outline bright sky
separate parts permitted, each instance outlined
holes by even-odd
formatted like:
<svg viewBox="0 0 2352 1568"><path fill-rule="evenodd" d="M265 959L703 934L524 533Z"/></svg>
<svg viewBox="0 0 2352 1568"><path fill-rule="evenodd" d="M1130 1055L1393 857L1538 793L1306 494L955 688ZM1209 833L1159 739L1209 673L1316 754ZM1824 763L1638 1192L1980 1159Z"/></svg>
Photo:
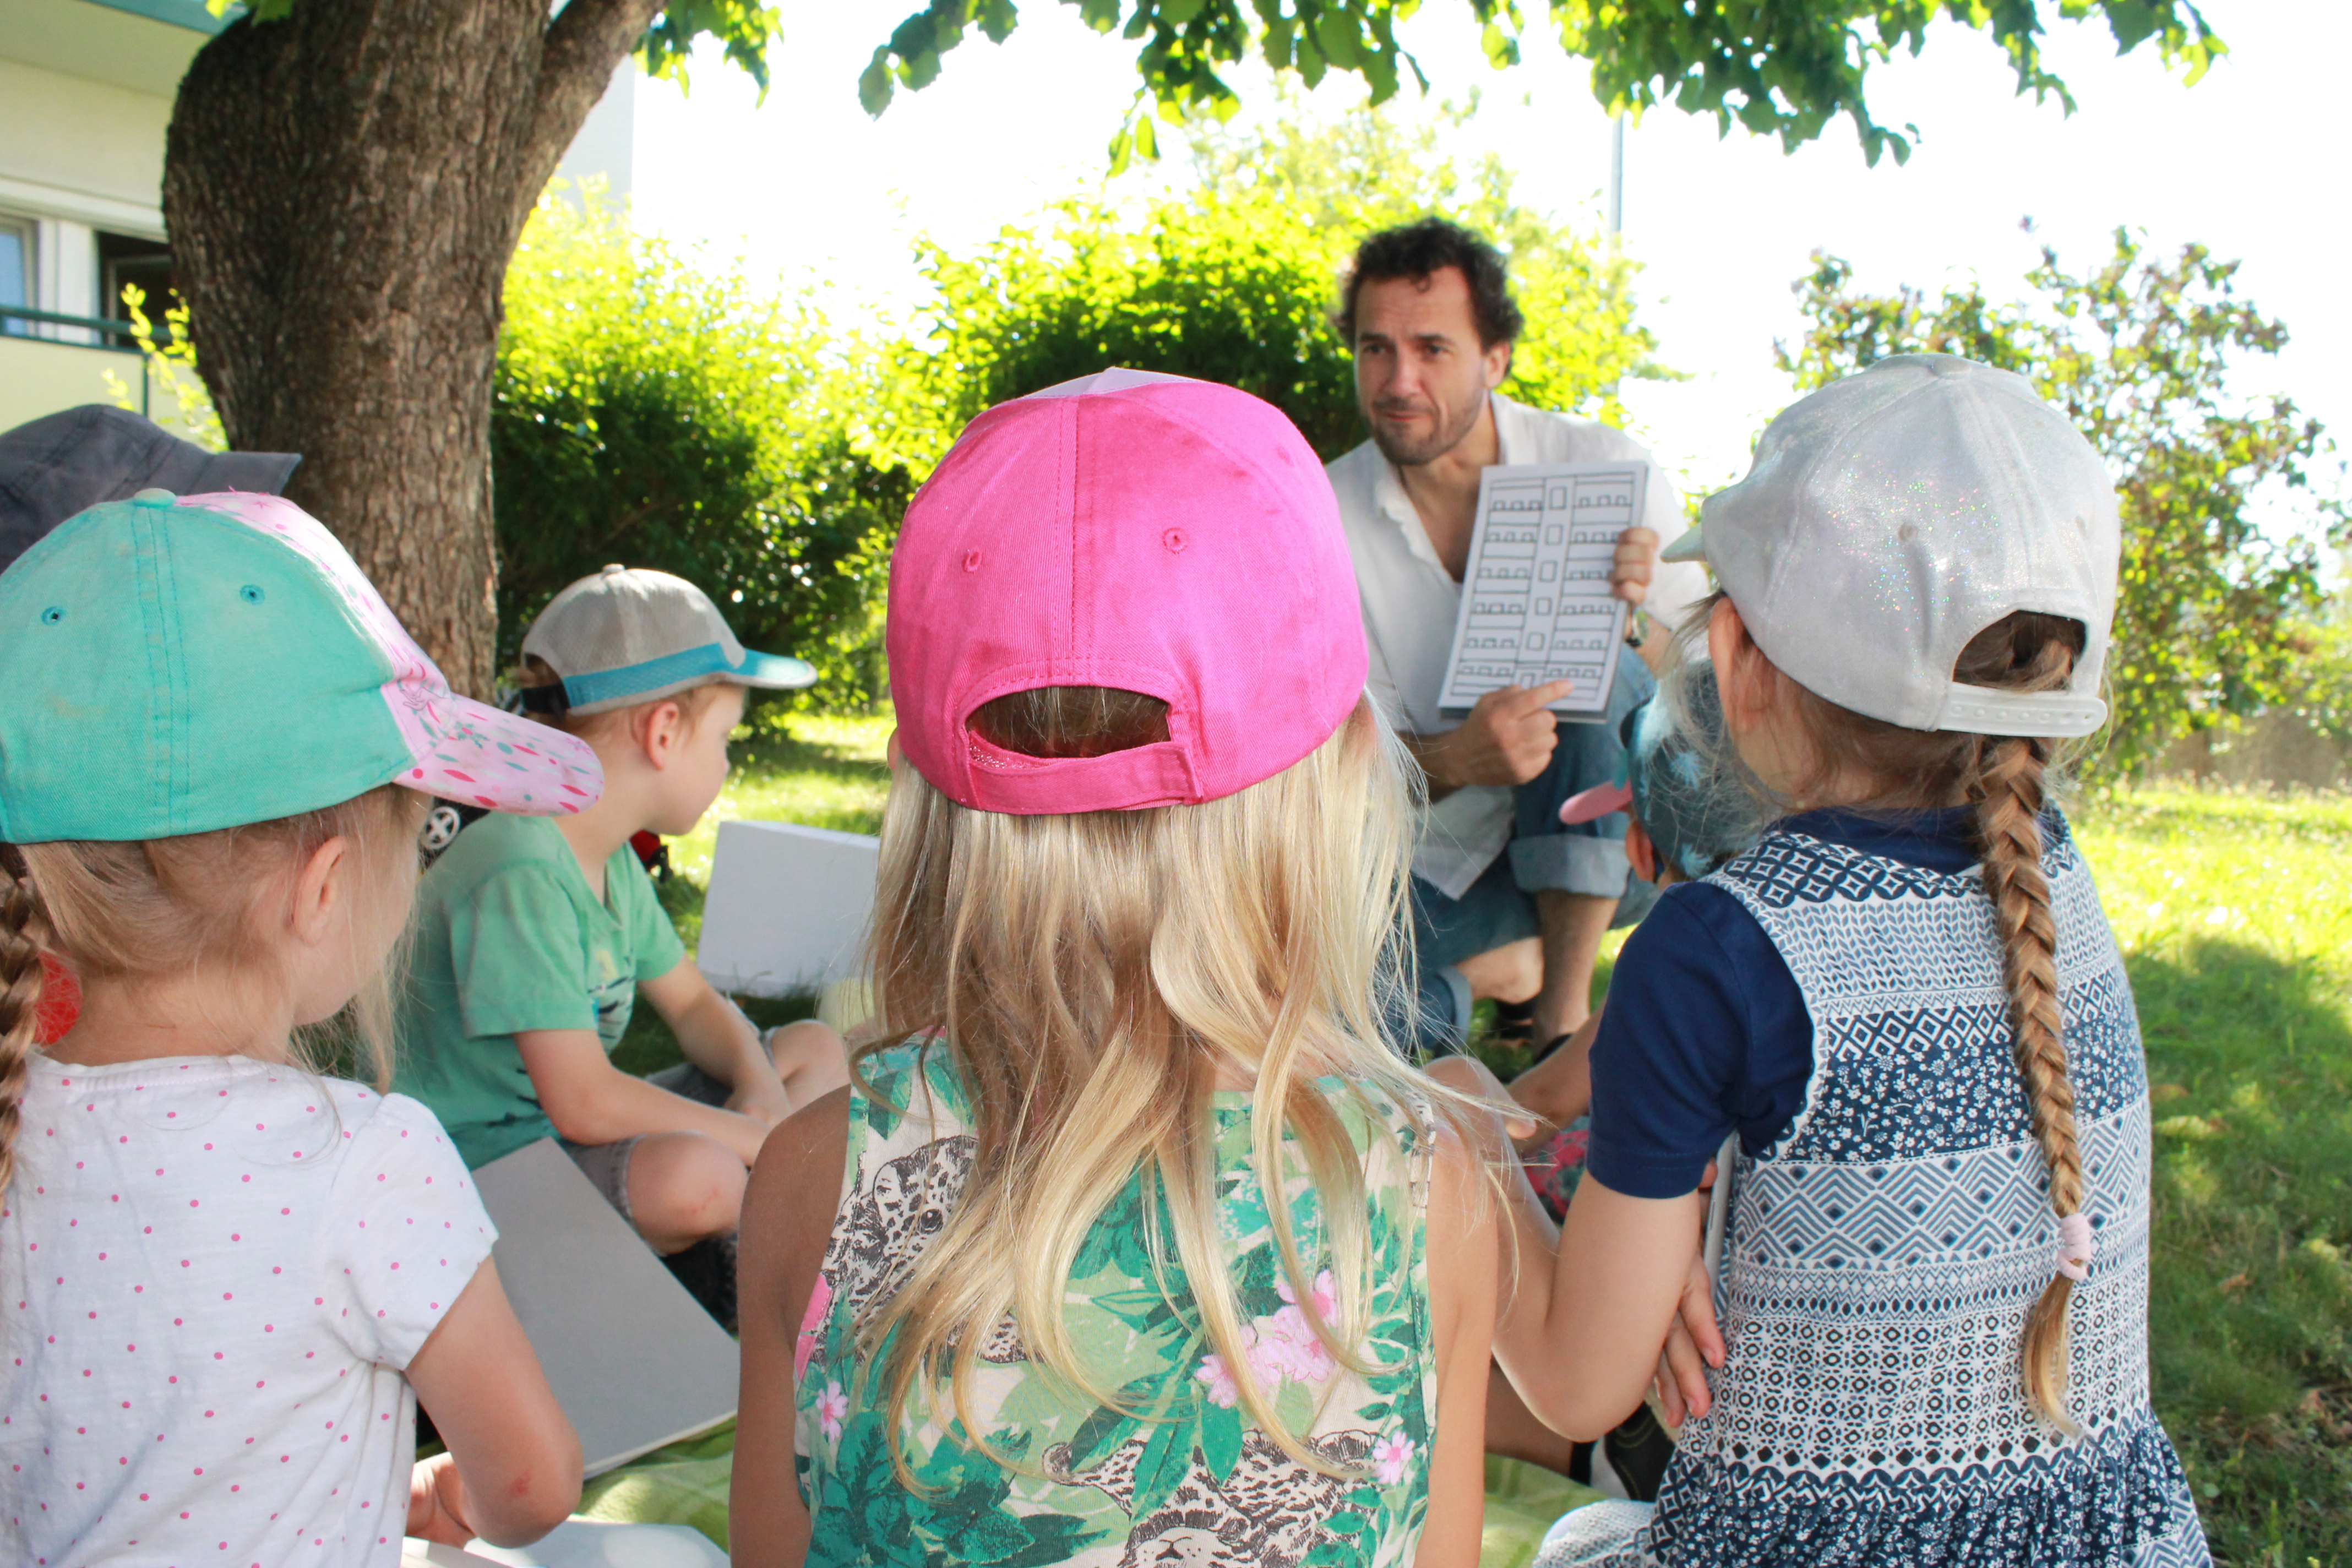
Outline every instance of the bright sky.
<svg viewBox="0 0 2352 1568"><path fill-rule="evenodd" d="M2054 23L2048 52L2081 105L2074 117L2017 97L2000 53L1983 38L1940 23L1925 54L1873 71L1873 107L1881 123L1921 132L1910 163L1869 169L1843 125L1791 157L1738 129L1718 140L1713 122L1659 109L1628 132L1623 244L1643 264L1641 317L1660 338L1660 359L1694 380L1627 389L1639 432L1687 485L1712 489L1743 473L1751 437L1791 394L1771 365L1772 342L1801 331L1790 288L1817 247L1848 258L1872 289L1982 279L1997 300L2017 297L2044 240L2078 271L2105 258L2113 227L2128 223L2166 250L2195 239L2242 262L2241 291L2293 329L2294 342L2276 362L2254 365L2241 392L2284 392L2337 432L2352 432L2352 292L2345 288L2343 191L2342 66L2352 55L2352 7L2335 0L2203 0L2203 11L2232 52L2192 89L2143 48L2118 60L2103 25ZM810 281L878 310L903 306L919 289L906 241L920 231L964 249L1049 201L1100 183L1106 145L1133 94L1132 45L1091 34L1068 6L1027 0L1019 31L1001 48L974 35L948 57L940 80L869 121L856 102L856 73L912 0L790 8L768 103L715 58L699 65L690 96L661 83L639 83L634 210L640 225L743 257L789 287ZM1520 67L1498 74L1481 57L1465 7L1441 0L1400 30L1433 83L1426 106L1407 89L1407 113L1482 89L1484 110L1455 143L1466 153L1495 147L1518 173L1518 199L1578 222L1601 222L1610 132L1580 65L1540 37ZM1317 109L1338 112L1361 89L1327 83ZM1264 77L1250 76L1244 99L1265 105Z"/></svg>

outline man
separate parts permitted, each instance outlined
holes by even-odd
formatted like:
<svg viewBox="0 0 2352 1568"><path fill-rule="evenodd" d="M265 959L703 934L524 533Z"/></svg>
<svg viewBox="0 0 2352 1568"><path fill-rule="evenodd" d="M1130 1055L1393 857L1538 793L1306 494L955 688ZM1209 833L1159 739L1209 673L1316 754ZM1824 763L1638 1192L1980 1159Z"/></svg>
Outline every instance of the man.
<svg viewBox="0 0 2352 1568"><path fill-rule="evenodd" d="M1567 694L1567 682L1491 692L1466 713L1436 707L1459 608L1482 469L1494 465L1649 458L1646 449L1613 427L1522 406L1498 394L1522 321L1497 250L1461 226L1433 217L1365 239L1346 282L1337 324L1352 347L1369 440L1328 466L1361 590L1374 697L1425 772L1430 803L1416 848L1412 903L1423 978L1423 1045L1458 1046L1474 997L1533 1004L1532 1039L1539 1047L1570 1035L1585 1021L1597 949L1628 887L1622 815L1570 828L1557 819L1567 796L1612 778L1618 761L1618 721L1654 689L1648 660L1661 660L1675 617L1706 591L1699 567L1655 565L1657 546L1686 527L1674 490L1654 469L1642 523L1622 535L1611 580L1618 597L1649 611L1628 638L1606 721L1560 723L1546 706Z"/></svg>

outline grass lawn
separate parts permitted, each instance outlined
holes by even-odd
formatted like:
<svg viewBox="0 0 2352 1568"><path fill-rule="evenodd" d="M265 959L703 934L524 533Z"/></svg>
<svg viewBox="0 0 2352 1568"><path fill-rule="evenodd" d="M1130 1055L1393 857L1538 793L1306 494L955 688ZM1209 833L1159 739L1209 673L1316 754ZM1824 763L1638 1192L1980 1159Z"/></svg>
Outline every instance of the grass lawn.
<svg viewBox="0 0 2352 1568"><path fill-rule="evenodd" d="M2152 1348L2156 1402L2188 1465L2217 1558L2230 1568L2352 1568L2352 803L2336 798L2283 799L2165 788L2124 792L2088 803L2076 820L2135 983L2157 1101ZM710 818L671 850L678 873L664 895L691 946L718 819L773 816L852 831L875 831L887 784L881 756L888 719L796 717L767 725L738 747L739 769ZM643 1008L621 1059L639 1072L676 1058L676 1047ZM806 1015L806 1004L756 1004L764 1022Z"/></svg>

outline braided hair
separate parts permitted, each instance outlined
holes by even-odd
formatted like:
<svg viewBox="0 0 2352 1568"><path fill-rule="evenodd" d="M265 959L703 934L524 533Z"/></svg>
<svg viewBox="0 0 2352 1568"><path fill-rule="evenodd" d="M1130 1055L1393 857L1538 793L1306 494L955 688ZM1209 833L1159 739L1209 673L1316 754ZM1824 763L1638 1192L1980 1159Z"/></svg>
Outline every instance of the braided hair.
<svg viewBox="0 0 2352 1568"><path fill-rule="evenodd" d="M40 934L43 928L38 900L20 851L15 846L0 845L0 1195L5 1194L13 1173L16 1142L45 977Z"/></svg>
<svg viewBox="0 0 2352 1568"><path fill-rule="evenodd" d="M2057 757L2049 739L1915 731L1857 714L1807 690L1772 665L1742 629L1735 658L1774 681L1810 744L1809 768L1792 786L1779 795L1745 774L1776 816L1816 797L1836 780L1873 780L1869 806L1898 812L1965 804L1973 808L1970 827L2000 940L2017 1067L2034 1135L2047 1165L2052 1207L2061 1221L2083 1212L2085 1194L2056 973L2056 931L2043 857L2042 814L2054 790ZM2037 613L2017 611L1976 635L1955 663L1955 681L2017 692L2064 687L2086 640L2080 622ZM2062 1429L2074 1429L2065 1411L2068 1310L2074 1280L2059 1272L2030 1308L2021 1347L2022 1389L2031 1404ZM1686 645L1703 637L1718 593L1685 619Z"/></svg>

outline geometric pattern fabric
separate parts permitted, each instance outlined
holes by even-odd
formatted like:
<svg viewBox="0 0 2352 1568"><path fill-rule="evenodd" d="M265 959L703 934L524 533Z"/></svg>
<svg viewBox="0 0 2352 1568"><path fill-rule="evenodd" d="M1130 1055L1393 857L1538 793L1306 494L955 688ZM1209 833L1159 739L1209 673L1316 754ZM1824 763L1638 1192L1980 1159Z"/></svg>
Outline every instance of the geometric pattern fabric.
<svg viewBox="0 0 2352 1568"><path fill-rule="evenodd" d="M1546 1564L2069 1563L2199 1568L2210 1562L2184 1473L2147 1401L2149 1101L2137 1016L2117 947L2063 816L2043 816L2064 1031L2096 1255L2071 1299L2068 1412L2081 1430L2071 1436L2042 1417L2023 1396L2020 1348L2027 1311L2055 1273L2057 1226L2017 1068L1994 913L1979 868L1946 874L1781 830L1708 879L1742 901L1790 968L1814 1026L1813 1071L1793 1126L1771 1149L1736 1160L1717 1306L1730 1351L1708 1415L1686 1422L1654 1511L1617 1510L1559 1535Z"/></svg>

